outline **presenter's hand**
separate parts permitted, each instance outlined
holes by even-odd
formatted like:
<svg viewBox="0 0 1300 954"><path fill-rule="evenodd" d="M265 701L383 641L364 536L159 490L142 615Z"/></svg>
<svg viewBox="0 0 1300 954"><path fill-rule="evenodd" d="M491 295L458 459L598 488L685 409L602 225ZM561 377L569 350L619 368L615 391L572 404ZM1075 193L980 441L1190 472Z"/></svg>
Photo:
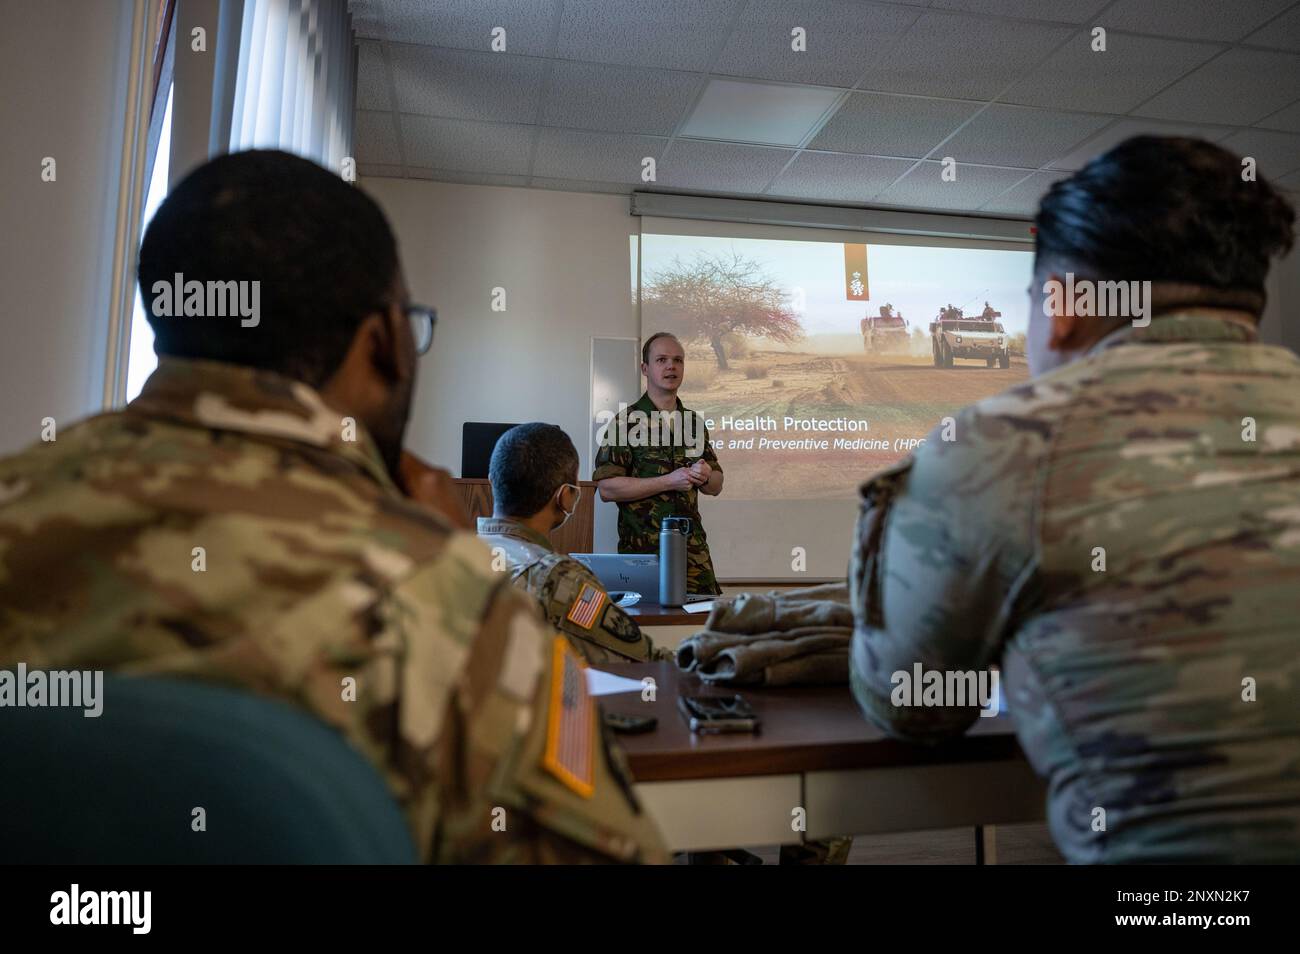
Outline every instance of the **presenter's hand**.
<svg viewBox="0 0 1300 954"><path fill-rule="evenodd" d="M669 491L687 491L704 483L707 478L702 478L688 467L681 467L666 475Z"/></svg>
<svg viewBox="0 0 1300 954"><path fill-rule="evenodd" d="M444 469L431 466L415 455L403 449L399 465L399 482L403 491L412 499L439 512L459 529L474 531L474 526L461 503L449 472Z"/></svg>
<svg viewBox="0 0 1300 954"><path fill-rule="evenodd" d="M707 482L713 472L712 467L702 458L698 460L689 468L691 472L695 473L702 478L700 483Z"/></svg>

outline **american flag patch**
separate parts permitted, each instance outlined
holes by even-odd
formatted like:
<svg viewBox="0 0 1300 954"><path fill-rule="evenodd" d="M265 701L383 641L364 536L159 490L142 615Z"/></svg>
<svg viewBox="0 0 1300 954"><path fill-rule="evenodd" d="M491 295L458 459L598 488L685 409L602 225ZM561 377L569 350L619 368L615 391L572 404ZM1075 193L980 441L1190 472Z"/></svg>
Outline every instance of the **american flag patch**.
<svg viewBox="0 0 1300 954"><path fill-rule="evenodd" d="M597 587L590 584L583 584L582 588L567 614L567 619L581 627L588 630L592 628L607 598L606 593Z"/></svg>
<svg viewBox="0 0 1300 954"><path fill-rule="evenodd" d="M570 647L565 637L557 636L554 642L552 678L550 692L547 739L543 759L544 767L575 793L589 799L593 792L593 763L597 736L596 705L588 690L585 664Z"/></svg>

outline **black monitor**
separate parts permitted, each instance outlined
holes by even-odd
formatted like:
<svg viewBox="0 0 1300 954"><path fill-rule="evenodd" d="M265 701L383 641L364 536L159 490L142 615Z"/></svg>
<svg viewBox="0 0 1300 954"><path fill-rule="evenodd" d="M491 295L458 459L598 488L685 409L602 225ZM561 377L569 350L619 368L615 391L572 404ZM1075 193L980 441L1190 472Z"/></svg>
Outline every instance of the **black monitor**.
<svg viewBox="0 0 1300 954"><path fill-rule="evenodd" d="M497 442L502 435L517 425L510 423L464 422L462 430L462 449L461 478L488 478L491 456Z"/></svg>

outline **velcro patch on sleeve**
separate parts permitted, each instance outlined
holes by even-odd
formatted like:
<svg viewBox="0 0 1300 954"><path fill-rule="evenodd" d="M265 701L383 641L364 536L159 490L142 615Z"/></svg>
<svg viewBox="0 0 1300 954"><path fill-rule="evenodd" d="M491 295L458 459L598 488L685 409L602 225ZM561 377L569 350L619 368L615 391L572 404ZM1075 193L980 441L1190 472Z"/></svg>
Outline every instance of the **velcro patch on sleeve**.
<svg viewBox="0 0 1300 954"><path fill-rule="evenodd" d="M588 691L585 663L572 649L564 636L556 636L553 645L553 662L546 743L543 755L543 766L567 787L582 797L590 799L594 790L594 760L598 743L595 700Z"/></svg>
<svg viewBox="0 0 1300 954"><path fill-rule="evenodd" d="M584 583L578 595L571 606L567 615L567 619L584 629L590 630L594 625L607 599L606 593L596 586Z"/></svg>

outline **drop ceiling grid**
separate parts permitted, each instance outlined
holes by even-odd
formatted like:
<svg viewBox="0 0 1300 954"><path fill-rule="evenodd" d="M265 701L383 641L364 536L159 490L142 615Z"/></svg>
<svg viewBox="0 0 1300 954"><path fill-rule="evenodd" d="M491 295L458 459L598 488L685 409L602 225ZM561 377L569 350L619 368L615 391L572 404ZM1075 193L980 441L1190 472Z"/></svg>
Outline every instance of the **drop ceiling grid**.
<svg viewBox="0 0 1300 954"><path fill-rule="evenodd" d="M1244 15L1226 19L1205 14L1188 29L1154 32L1156 20L1134 21L1127 0L1100 0L1084 6L1063 0L935 0L931 3L816 1L787 14L781 0L675 0L655 22L593 50L574 37L593 36L592 17L610 37L632 5L623 0L494 0L464 5L467 16L446 1L436 10L420 0L351 0L363 45L358 110L389 105L387 125L358 116L358 129L378 130L381 143L395 143L397 155L359 148L364 169L465 177L523 175L530 186L553 188L564 182L602 185L624 193L639 186L639 165L613 182L589 174L599 155L644 132L657 145L661 188L862 203L865 189L840 196L834 183L850 184L853 164L880 172L905 159L909 168L876 194L882 196L946 144L964 168L1018 171L1017 178L979 207L1010 215L1009 200L1061 175L1073 154L1127 121L1159 129L1167 119L1141 114L1144 107L1230 51L1256 51L1285 71L1300 57L1280 51L1299 46L1300 0L1253 0ZM747 43L774 43L762 24L808 25L810 41L851 11L864 11L895 29L833 109L793 150L684 138L678 135L711 77L789 82L789 73L743 67ZM932 24L918 48L939 51L983 25L985 35L1024 34L1059 39L1039 60L999 73L1000 87L987 96L970 96L966 77L946 75L943 87L876 89L874 85L901 86L884 73L917 24ZM531 128L521 174L514 158L471 169L427 168L405 140L417 115L403 111L414 103L418 111L460 113L486 144L502 137L478 126L517 125ZM1086 44L1093 23L1107 24L1109 39L1143 47L1143 55L1129 54L1129 67L1108 61L1116 75L1082 108L1061 108L1063 97L1034 79L1043 62L1077 40ZM1237 120L1211 128L1225 139L1259 129L1257 151L1274 157L1274 177L1289 179L1294 169L1281 171L1300 123L1300 83L1255 110L1249 126ZM853 143L849 109L866 101L891 105L896 121L890 147L863 154ZM460 64L459 81L422 103L398 68L419 60ZM904 148L894 149L911 103L932 115L967 116L953 128L941 117L927 129L937 138L927 147L913 135ZM998 121L1013 129L1044 128L1052 148L1038 151L1032 137L1022 137L1020 151L1004 150L994 134ZM557 135L592 146L572 169L555 167ZM696 11L724 27L711 36L682 37L692 29L683 11ZM488 23L504 23L509 30L509 53L487 53ZM514 26L522 10L547 27L541 45ZM832 55L826 63L812 62L802 81L837 86L836 76L815 71L837 65ZM744 180L729 180L718 172L731 160ZM1134 67L1147 61L1164 85ZM505 101L504 118L481 107ZM512 64L485 63L482 56L526 61ZM522 77L541 76L530 94ZM1275 22L1285 27L1277 41L1269 31ZM447 46L404 41L441 39ZM1173 120L1173 126L1205 125L1185 120ZM623 114L593 120L617 107ZM976 172L986 183L1000 176ZM387 89L373 89L380 74ZM661 102L655 83L668 90ZM674 168L672 157L690 161ZM1075 130L1082 137L1064 145Z"/></svg>

